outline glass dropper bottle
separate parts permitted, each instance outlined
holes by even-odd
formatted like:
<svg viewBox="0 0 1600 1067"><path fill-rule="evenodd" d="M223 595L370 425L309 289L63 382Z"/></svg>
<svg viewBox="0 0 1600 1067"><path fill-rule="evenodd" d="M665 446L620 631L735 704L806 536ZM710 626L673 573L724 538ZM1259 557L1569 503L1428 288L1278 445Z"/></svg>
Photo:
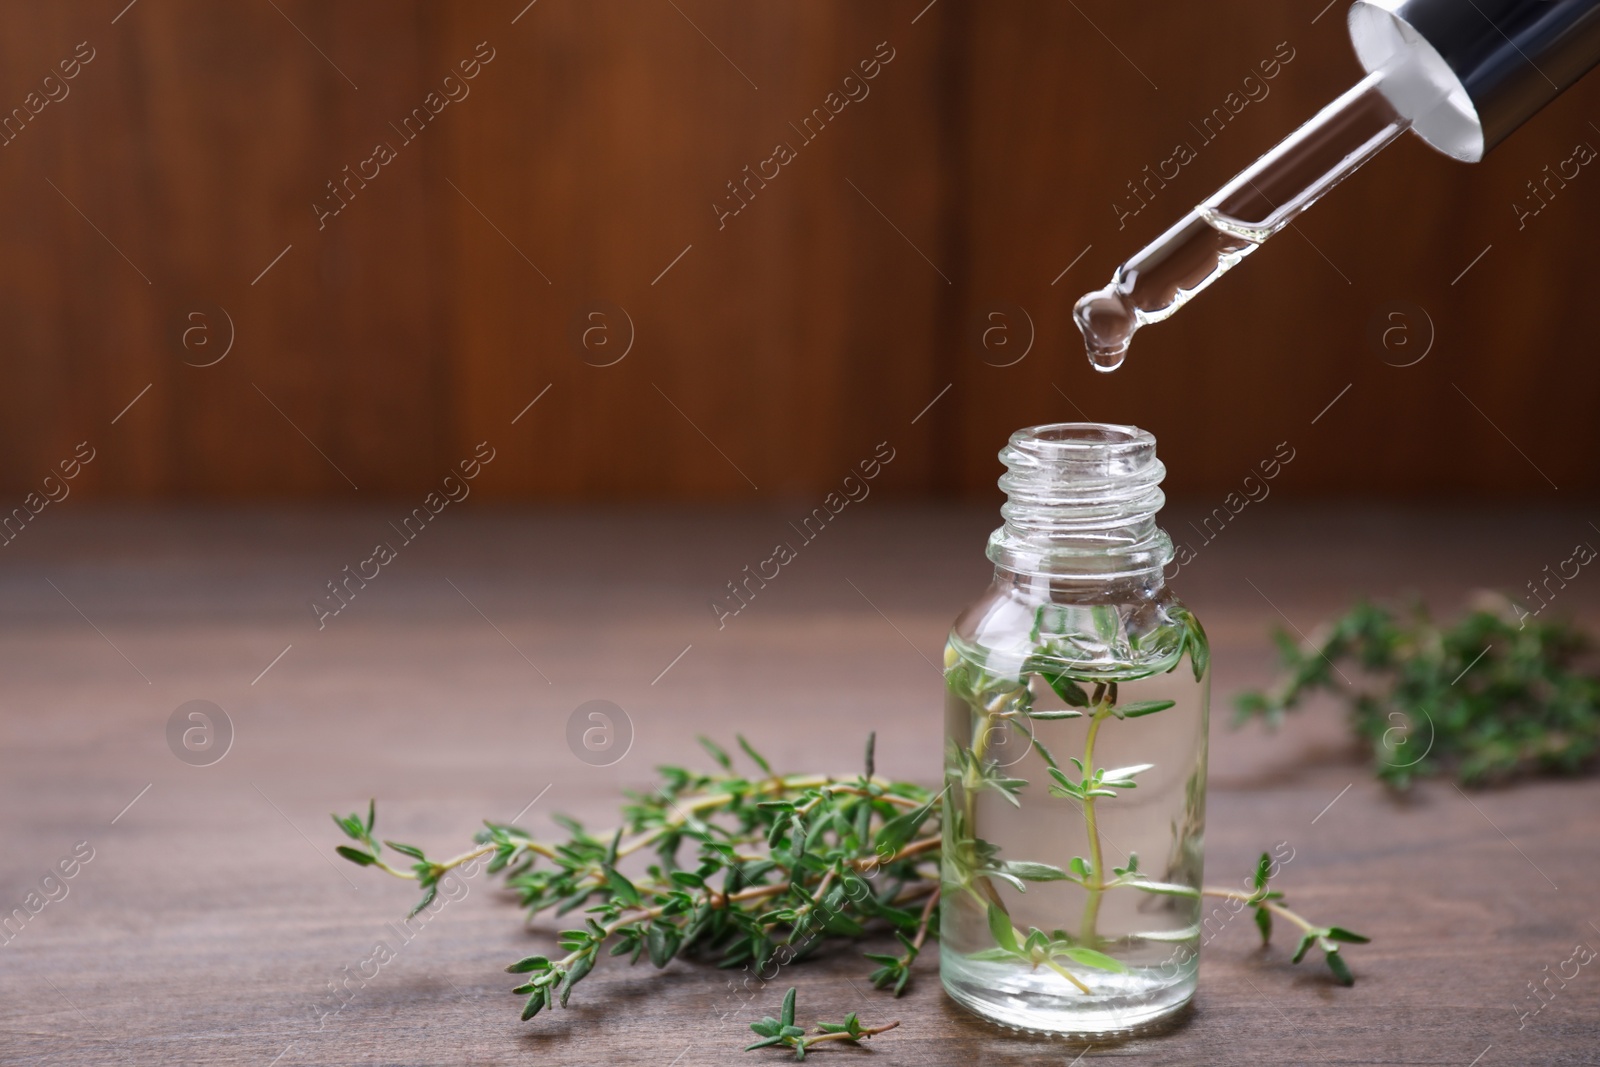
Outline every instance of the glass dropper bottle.
<svg viewBox="0 0 1600 1067"><path fill-rule="evenodd" d="M1106 287L1083 295L1073 310L1093 366L1107 372L1120 366L1139 327L1166 319L1409 128L1437 150L1472 163L1600 61L1600 0L1356 0L1349 13L1350 36L1367 75L1121 266Z"/></svg>

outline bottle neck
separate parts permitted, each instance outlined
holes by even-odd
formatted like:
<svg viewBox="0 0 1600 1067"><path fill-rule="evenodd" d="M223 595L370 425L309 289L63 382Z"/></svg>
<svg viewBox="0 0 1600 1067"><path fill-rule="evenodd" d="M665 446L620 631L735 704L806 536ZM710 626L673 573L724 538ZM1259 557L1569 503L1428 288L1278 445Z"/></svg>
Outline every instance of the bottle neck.
<svg viewBox="0 0 1600 1067"><path fill-rule="evenodd" d="M996 564L997 580L1046 595L1070 592L1076 595L1147 595L1164 585L1163 569L1173 558L1172 541L1154 520L1165 499L1159 486L1166 470L1156 455L1153 435L1133 427L1086 423L1067 423L1026 428L1015 433L999 456L1008 469L998 482L1009 498L1000 510L1005 523L990 536L986 555Z"/></svg>

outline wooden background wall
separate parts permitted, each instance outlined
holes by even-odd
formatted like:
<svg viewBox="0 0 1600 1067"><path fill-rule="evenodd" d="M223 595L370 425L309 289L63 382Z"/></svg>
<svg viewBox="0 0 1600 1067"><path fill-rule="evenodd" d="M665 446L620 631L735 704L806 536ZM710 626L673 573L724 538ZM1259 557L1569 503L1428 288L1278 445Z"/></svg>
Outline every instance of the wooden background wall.
<svg viewBox="0 0 1600 1067"><path fill-rule="evenodd" d="M990 492L1005 434L1027 423L1083 417L1136 422L1157 432L1177 490L1225 492L1287 440L1297 456L1281 484L1290 492L1577 494L1600 487L1592 252L1600 223L1600 176L1588 165L1520 225L1513 204L1581 142L1600 146L1600 77L1581 84L1478 167L1454 164L1410 139L1390 150L1181 315L1142 334L1124 371L1105 377L1087 367L1068 313L1078 294L1357 77L1338 4L1081 0L730 3L726 0L405 0L87 0L68 4L0 3L0 110L44 105L0 151L0 488L19 498L86 440L96 455L71 485L99 498L350 499L425 491L485 439L498 451L478 490L507 499L769 499L825 492L885 440L897 456L881 485L902 495ZM494 57L410 143L393 129L483 43ZM885 43L894 56L811 143L793 129ZM1115 203L1182 141L1197 157L1120 228ZM716 204L782 140L797 156L720 227ZM383 140L396 156L320 225L314 205ZM1191 124L1249 92L1257 95L1207 144ZM69 82L43 82L83 41L94 55ZM1293 55L1269 83L1244 82L1273 56Z"/></svg>

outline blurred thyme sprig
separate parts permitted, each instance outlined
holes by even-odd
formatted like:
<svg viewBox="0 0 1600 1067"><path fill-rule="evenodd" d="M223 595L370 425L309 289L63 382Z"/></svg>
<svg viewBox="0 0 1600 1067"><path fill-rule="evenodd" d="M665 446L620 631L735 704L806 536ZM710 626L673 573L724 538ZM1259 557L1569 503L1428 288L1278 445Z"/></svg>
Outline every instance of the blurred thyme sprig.
<svg viewBox="0 0 1600 1067"><path fill-rule="evenodd" d="M1376 776L1401 789L1417 778L1447 774L1470 786L1530 774L1572 774L1587 768L1600 750L1600 679L1577 668L1579 657L1591 647L1587 635L1573 623L1531 619L1511 601L1470 610L1448 627L1434 624L1419 605L1407 613L1362 601L1325 629L1324 635L1305 650L1279 628L1274 634L1286 675L1275 690L1240 694L1236 722L1260 719L1273 726L1311 694L1325 689L1347 702L1352 728L1372 752ZM1345 678L1340 663L1358 677Z"/></svg>
<svg viewBox="0 0 1600 1067"><path fill-rule="evenodd" d="M658 768L663 780L651 794L629 793L620 825L594 834L571 818L555 817L569 836L559 843L538 842L518 826L489 822L475 835L476 848L437 862L415 846L375 837L375 807L333 821L355 844L336 848L349 861L419 883L424 893L413 914L433 901L444 874L480 858L519 895L531 918L549 910L559 916L583 908L584 922L557 935L560 956L529 955L506 969L529 978L512 991L524 997L524 1021L558 1002L565 1007L572 990L606 955L648 959L659 969L681 955L713 961L721 968L745 967L769 981L783 965L810 956L830 938L855 940L875 926L895 934L901 953L871 953L873 986L902 994L910 982L912 965L929 935L938 933L941 796L911 783L888 781L875 774L873 737L868 737L864 772L853 777L780 774L741 736L738 743L760 774L738 774L728 753L704 737L699 740L720 770L707 774L669 765ZM1265 867L1256 894L1138 882L1135 889L1236 899L1277 915L1324 939L1338 940L1338 928L1318 928L1278 903L1283 894L1265 891ZM853 1015L816 1035L794 1034L791 1016L759 1045L785 1044L803 1058L805 1048L824 1040L855 1040L890 1028L862 1028ZM383 860L384 847L412 859L409 870ZM1342 983L1351 981L1335 954L1328 962ZM1023 864L1021 874L1038 881L1042 864Z"/></svg>

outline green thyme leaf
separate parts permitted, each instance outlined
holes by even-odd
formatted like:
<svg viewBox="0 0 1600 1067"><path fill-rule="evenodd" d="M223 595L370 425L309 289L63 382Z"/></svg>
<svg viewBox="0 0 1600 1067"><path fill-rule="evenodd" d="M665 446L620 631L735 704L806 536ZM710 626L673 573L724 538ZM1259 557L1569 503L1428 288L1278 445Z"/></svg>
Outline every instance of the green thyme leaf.
<svg viewBox="0 0 1600 1067"><path fill-rule="evenodd" d="M1328 966L1340 984L1347 986L1353 985L1355 979L1338 951L1334 950L1325 953L1325 958Z"/></svg>
<svg viewBox="0 0 1600 1067"><path fill-rule="evenodd" d="M1134 718L1157 713L1171 708L1176 705L1176 701L1170 700L1154 700L1150 701L1142 701L1119 705L1115 710L1120 713L1119 717Z"/></svg>
<svg viewBox="0 0 1600 1067"><path fill-rule="evenodd" d="M725 771L732 772L732 765L731 760L726 751L704 736L697 736L696 740L718 765Z"/></svg>
<svg viewBox="0 0 1600 1067"><path fill-rule="evenodd" d="M999 869L1022 880L1042 882L1067 879L1071 877L1067 872L1053 865L1029 861L1005 861Z"/></svg>
<svg viewBox="0 0 1600 1067"><path fill-rule="evenodd" d="M508 973L525 973L548 970L551 962L544 956L529 956L505 968Z"/></svg>
<svg viewBox="0 0 1600 1067"><path fill-rule="evenodd" d="M1059 953L1082 965L1119 973L1128 973L1128 967L1120 961L1100 951L1080 946L1062 947Z"/></svg>
<svg viewBox="0 0 1600 1067"><path fill-rule="evenodd" d="M636 906L641 903L641 895L633 883L610 866L602 866L602 874L606 882L615 896L630 906Z"/></svg>
<svg viewBox="0 0 1600 1067"><path fill-rule="evenodd" d="M1040 672L1040 675L1061 700L1073 708L1086 708L1089 704L1089 697L1075 681L1064 674L1053 672Z"/></svg>
<svg viewBox="0 0 1600 1067"><path fill-rule="evenodd" d="M990 931L999 947L1015 954L1020 952L1020 946L1016 939L1016 934L1009 917L999 906L992 902L987 905L987 919Z"/></svg>
<svg viewBox="0 0 1600 1067"><path fill-rule="evenodd" d="M1270 912L1265 907L1255 907L1254 912L1254 920L1261 936L1263 945L1269 944L1272 930L1272 920Z"/></svg>
<svg viewBox="0 0 1600 1067"><path fill-rule="evenodd" d="M773 772L770 765L766 759L758 753L742 735L736 734L736 740L740 747L763 772L766 776L771 777Z"/></svg>

